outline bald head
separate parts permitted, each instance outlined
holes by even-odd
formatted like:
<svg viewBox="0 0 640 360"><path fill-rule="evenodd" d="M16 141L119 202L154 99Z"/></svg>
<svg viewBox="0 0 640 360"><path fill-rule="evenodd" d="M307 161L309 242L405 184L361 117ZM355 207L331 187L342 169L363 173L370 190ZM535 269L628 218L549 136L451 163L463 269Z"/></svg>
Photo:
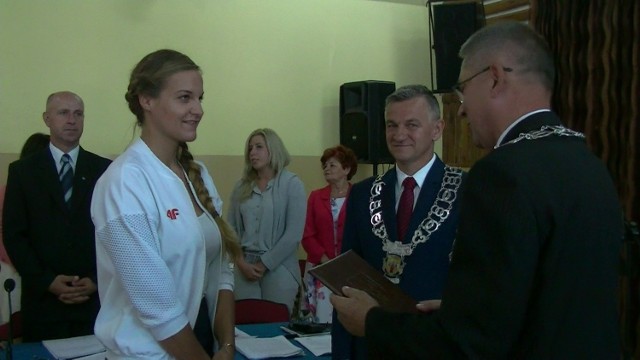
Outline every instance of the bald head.
<svg viewBox="0 0 640 360"><path fill-rule="evenodd" d="M68 91L58 91L60 92L55 92L51 94L47 97L46 104L45 108L49 108L50 104L59 98L72 97L74 97L76 100L78 102L84 106L82 98L76 94L72 92Z"/></svg>
<svg viewBox="0 0 640 360"><path fill-rule="evenodd" d="M62 91L51 94L47 99L46 106L46 110L43 114L43 119L45 123L50 130L50 139L52 144L59 149L66 153L78 146L80 138L83 132L84 116L84 104L81 98L75 93L68 91Z"/></svg>

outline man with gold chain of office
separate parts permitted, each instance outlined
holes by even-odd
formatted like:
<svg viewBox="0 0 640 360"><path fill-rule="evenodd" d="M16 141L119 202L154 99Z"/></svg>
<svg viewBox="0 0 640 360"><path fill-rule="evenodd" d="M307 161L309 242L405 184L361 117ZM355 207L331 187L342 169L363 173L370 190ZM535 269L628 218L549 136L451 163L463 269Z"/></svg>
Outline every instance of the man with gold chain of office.
<svg viewBox="0 0 640 360"><path fill-rule="evenodd" d="M348 200L342 251L353 250L417 301L439 299L446 279L458 221L459 201L465 174L458 168L446 166L434 152L434 142L442 136L444 125L437 100L427 88L421 85L410 85L399 88L387 98L385 108L386 136L387 146L396 163L394 167L382 175L369 178L353 186ZM367 359L363 339L349 335L338 321L333 321L332 340L332 358L337 359Z"/></svg>

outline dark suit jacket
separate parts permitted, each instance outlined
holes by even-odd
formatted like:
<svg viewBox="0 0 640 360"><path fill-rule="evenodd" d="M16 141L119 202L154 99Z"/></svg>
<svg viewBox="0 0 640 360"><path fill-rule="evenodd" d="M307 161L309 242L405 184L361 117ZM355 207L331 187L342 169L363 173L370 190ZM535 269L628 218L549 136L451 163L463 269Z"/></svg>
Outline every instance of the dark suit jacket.
<svg viewBox="0 0 640 360"><path fill-rule="evenodd" d="M405 257L405 266L399 286L417 301L432 299L440 299L449 268L449 259L458 223L460 198L463 186L458 189L458 196L447 220L431 236L427 242L418 245L410 256ZM347 204L347 211L342 252L353 249L374 267L382 272L382 266L385 255L381 240L373 234L369 207L373 178L369 178L353 186ZM404 243L409 243L414 232L427 215L438 194L445 171L445 164L437 157L420 190ZM362 359L367 357L365 343L363 339L350 336L334 316L332 334L332 356L336 359ZM391 241L397 241L397 232L395 187L397 182L397 174L394 167L383 176L384 185L381 195L384 222Z"/></svg>
<svg viewBox="0 0 640 360"><path fill-rule="evenodd" d="M524 140L495 149L471 169L465 186L459 229L448 280L443 294L441 310L434 315L391 315L377 308L367 313L366 336L369 351L383 358L424 359L460 358L477 359L619 359L619 343L616 298L618 261L622 232L622 213L610 175L599 159L590 152L582 138L550 136L534 140ZM514 127L502 143L507 142L522 133L538 129L543 125L561 125L559 120L551 111L532 115Z"/></svg>
<svg viewBox="0 0 640 360"><path fill-rule="evenodd" d="M346 213L346 207L344 204L339 211L336 231L334 237L334 226L330 200L331 196L331 187L329 185L323 188L315 190L309 195L308 201L304 234L302 240L302 244L308 256L307 260L313 264L318 264L322 256L326 254L329 259L336 257L336 244L339 253L342 245L343 230ZM347 193L347 200L349 194Z"/></svg>
<svg viewBox="0 0 640 360"><path fill-rule="evenodd" d="M69 207L65 204L55 162L48 147L44 151L10 164L3 213L3 229L5 246L22 280L21 308L25 327L31 326L35 323L47 321L94 320L99 308L98 292L94 293L88 302L75 305L67 305L59 301L47 288L57 275L77 275L81 277L90 277L97 284L96 275L94 229L90 214L90 206L93 189L97 180L106 169L110 161L80 148L74 175L72 196Z"/></svg>

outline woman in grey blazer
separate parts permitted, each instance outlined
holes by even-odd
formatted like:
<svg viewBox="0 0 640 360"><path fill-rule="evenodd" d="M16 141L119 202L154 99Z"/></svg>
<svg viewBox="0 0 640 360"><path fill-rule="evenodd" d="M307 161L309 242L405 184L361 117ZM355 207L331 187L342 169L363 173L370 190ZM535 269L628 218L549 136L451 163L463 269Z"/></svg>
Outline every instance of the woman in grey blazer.
<svg viewBox="0 0 640 360"><path fill-rule="evenodd" d="M253 131L247 139L245 149L245 166L242 177L235 186L230 200L229 222L238 234L242 248L242 256L236 259L235 284L235 299L258 298L286 304L291 313L301 280L297 256L297 250L303 234L306 211L306 193L302 182L297 176L285 169L290 161L290 156L279 136L271 129L264 128Z"/></svg>

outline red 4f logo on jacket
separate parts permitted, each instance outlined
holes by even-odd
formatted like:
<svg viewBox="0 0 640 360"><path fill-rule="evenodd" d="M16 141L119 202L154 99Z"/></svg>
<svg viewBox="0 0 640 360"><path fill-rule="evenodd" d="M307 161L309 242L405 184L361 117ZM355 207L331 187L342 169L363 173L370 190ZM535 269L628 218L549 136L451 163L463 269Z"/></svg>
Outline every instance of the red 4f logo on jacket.
<svg viewBox="0 0 640 360"><path fill-rule="evenodd" d="M174 209L167 210L167 217L171 219L172 220L176 220L179 213L178 209L174 208Z"/></svg>

